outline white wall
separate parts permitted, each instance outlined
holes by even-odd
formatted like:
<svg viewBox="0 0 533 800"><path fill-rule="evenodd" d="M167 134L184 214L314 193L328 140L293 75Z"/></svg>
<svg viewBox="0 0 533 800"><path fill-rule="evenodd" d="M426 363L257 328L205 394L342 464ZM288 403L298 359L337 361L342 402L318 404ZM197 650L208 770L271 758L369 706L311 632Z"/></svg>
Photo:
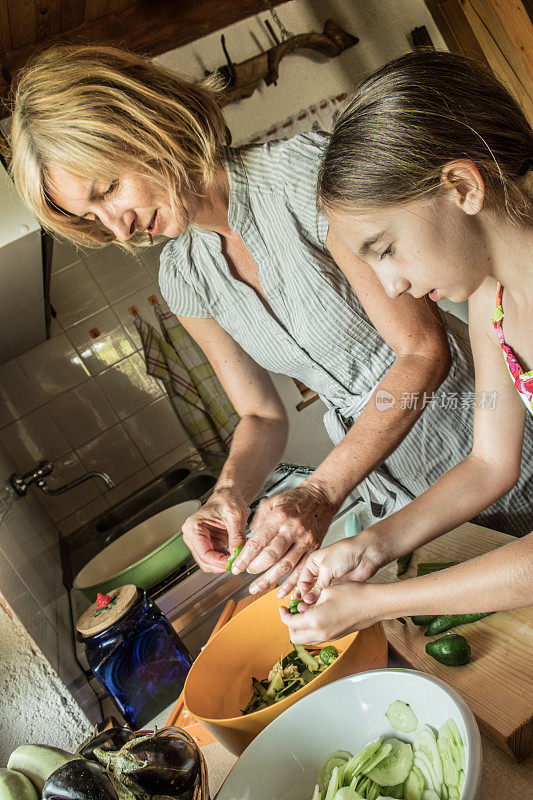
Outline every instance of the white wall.
<svg viewBox="0 0 533 800"><path fill-rule="evenodd" d="M414 28L425 25L437 49L446 49L445 44L422 0L294 0L276 9L286 28L295 34L313 31L321 32L325 19L330 18L360 39L359 43L336 58L328 59L310 51L300 51L287 56L280 64L278 86L262 86L251 97L225 107L224 112L235 143L243 141L322 99L351 91L356 83L366 74L392 58L411 49L409 35ZM239 62L258 54L260 48L266 50L273 44L263 22L266 17L277 28L266 12L159 56L156 60L168 67L192 78L200 78L205 70L211 71L225 63L219 35L223 32L232 61Z"/></svg>
<svg viewBox="0 0 533 800"><path fill-rule="evenodd" d="M21 744L45 744L59 747L71 752L88 736L91 726L88 719L72 697L48 661L37 647L19 620L0 601L0 766L5 766L11 752Z"/></svg>

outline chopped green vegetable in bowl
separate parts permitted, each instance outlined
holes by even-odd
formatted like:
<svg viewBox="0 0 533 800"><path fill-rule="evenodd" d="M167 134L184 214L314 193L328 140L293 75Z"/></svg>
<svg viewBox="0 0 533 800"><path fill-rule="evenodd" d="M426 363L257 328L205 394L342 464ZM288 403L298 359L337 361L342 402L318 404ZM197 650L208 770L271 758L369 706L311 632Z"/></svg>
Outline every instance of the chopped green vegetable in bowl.
<svg viewBox="0 0 533 800"><path fill-rule="evenodd" d="M387 797L409 800L459 800L465 780L466 760L464 746L457 724L451 718L441 726L437 734L429 725L418 726L418 721L409 704L397 699L390 704L385 714L392 728L405 732L415 732L412 744L393 737L380 737L370 742L354 756L345 751L336 751L327 756L318 768L315 788L310 800L380 800Z"/></svg>
<svg viewBox="0 0 533 800"><path fill-rule="evenodd" d="M249 702L242 711L243 716L267 707L289 696L308 683L336 660L339 654L337 648L331 645L320 649L308 649L301 645L293 645L294 649L284 657L274 664L267 678L261 681L253 677L252 684L254 690Z"/></svg>

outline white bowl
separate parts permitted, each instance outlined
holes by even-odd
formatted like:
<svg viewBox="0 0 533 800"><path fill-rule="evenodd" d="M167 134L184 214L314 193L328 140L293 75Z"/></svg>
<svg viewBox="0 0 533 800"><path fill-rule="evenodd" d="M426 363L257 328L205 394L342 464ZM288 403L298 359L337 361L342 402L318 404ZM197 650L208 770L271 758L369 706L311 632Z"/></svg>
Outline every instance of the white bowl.
<svg viewBox="0 0 533 800"><path fill-rule="evenodd" d="M481 739L474 716L462 698L444 682L425 673L404 669L385 669L365 672L344 678L315 691L285 711L263 730L246 749L233 767L216 796L216 800L310 800L315 785L317 769L326 755L336 750L345 750L354 754L370 741L381 735L388 735L412 742L413 734L395 733L384 716L389 704L398 699L409 704L420 722L438 728L451 717L457 723L465 748L466 761L465 780L461 800L474 800L478 797L481 775Z"/></svg>

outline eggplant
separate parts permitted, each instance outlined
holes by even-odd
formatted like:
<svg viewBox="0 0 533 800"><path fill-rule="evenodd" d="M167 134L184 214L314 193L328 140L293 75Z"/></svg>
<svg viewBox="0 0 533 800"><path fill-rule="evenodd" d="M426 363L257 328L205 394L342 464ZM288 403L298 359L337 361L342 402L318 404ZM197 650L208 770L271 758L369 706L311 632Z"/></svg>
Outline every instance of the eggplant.
<svg viewBox="0 0 533 800"><path fill-rule="evenodd" d="M127 778L142 790L151 795L158 795L181 796L193 786L200 771L200 762L197 747L193 744L176 736L157 732L154 736L132 744L127 748L130 755L144 763L136 768L127 770Z"/></svg>
<svg viewBox="0 0 533 800"><path fill-rule="evenodd" d="M127 800L133 800L134 795L124 787L116 785L101 765L81 758L66 763L55 771L48 779L44 785L42 793L42 800Z"/></svg>
<svg viewBox="0 0 533 800"><path fill-rule="evenodd" d="M204 787L206 780L199 750L193 739L183 730L170 726L157 731L140 731L117 752L105 752L97 747L94 752L95 757L104 765L109 775L113 777L115 783L125 787L139 797L168 797L183 800L192 799L197 787Z"/></svg>
<svg viewBox="0 0 533 800"><path fill-rule="evenodd" d="M78 752L79 756L97 763L100 763L94 751L97 748L105 752L111 752L120 750L125 744L138 736L135 732L123 727L113 727L93 736L79 748Z"/></svg>

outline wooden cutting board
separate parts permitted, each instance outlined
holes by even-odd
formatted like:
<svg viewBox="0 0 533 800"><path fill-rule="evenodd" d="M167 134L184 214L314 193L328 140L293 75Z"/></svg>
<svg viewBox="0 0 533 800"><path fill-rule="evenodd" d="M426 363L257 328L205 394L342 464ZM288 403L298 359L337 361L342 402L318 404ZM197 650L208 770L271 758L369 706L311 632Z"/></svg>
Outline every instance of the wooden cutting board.
<svg viewBox="0 0 533 800"><path fill-rule="evenodd" d="M408 619L406 627L396 620L384 622L384 627L392 654L403 664L439 677L458 691L476 716L481 731L498 746L518 760L525 758L533 748L533 606L522 609L497 613L475 623L457 629L468 641L472 650L471 662L461 667L445 667L427 655L424 648L429 638ZM416 551L406 574L398 579L395 563L382 568L371 580L375 582L391 582L416 576L416 565L420 562L434 562L465 561L513 541L514 537L470 523L466 523Z"/></svg>

